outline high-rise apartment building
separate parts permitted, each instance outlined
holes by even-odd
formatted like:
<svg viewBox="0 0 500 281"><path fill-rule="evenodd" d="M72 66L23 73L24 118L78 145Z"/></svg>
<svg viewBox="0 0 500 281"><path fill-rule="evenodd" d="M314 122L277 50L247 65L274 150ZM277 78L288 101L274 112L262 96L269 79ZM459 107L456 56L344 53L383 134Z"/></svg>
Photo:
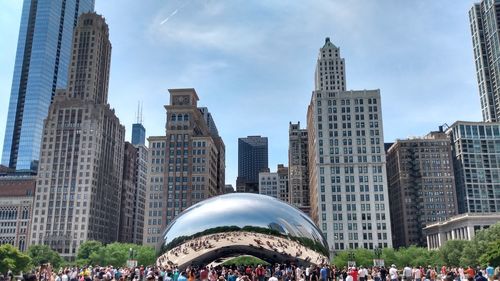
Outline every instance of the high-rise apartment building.
<svg viewBox="0 0 500 281"><path fill-rule="evenodd" d="M238 171L237 184L236 188L237 192L247 192L258 193L259 173L260 172L268 170L268 141L267 137L255 136L248 136L247 138L238 138Z"/></svg>
<svg viewBox="0 0 500 281"><path fill-rule="evenodd" d="M98 240L106 243L117 241L120 217L120 208L123 168L124 138L125 130L107 102L111 52L108 27L103 17L94 13L85 13L80 16L73 37L73 46L68 76L68 85L66 89L58 91L50 107L48 116L44 122L41 151L31 235L31 244L45 244L58 251L64 258L73 259L81 242L89 240Z"/></svg>
<svg viewBox="0 0 500 281"><path fill-rule="evenodd" d="M166 197L164 197L164 190L166 190L166 186L167 180L165 172L167 155L167 136L152 136L148 138L149 145L148 150L148 161L149 163L146 181L146 195L145 214L143 234L143 244L154 247L158 249L163 241L162 232L165 228L166 224L164 221L165 217L163 216L166 205Z"/></svg>
<svg viewBox="0 0 500 281"><path fill-rule="evenodd" d="M492 122L472 122L456 121L446 132L451 140L454 165L458 208L458 213L489 213L500 212L500 167L500 123Z"/></svg>
<svg viewBox="0 0 500 281"><path fill-rule="evenodd" d="M137 159L137 150L130 142L125 142L124 150L122 187L121 194L120 214L120 218L118 234L118 241L128 243L132 243L132 235L134 204L134 197L136 178L136 172L135 174Z"/></svg>
<svg viewBox="0 0 500 281"><path fill-rule="evenodd" d="M326 236L332 252L339 250L362 247L372 249L392 246L384 145L380 90L345 91L345 65L338 48L327 38L324 45L319 52L316 69L316 88L312 95L307 115L309 167L309 184L311 196L311 216Z"/></svg>
<svg viewBox="0 0 500 281"><path fill-rule="evenodd" d="M475 61L479 90L481 109L483 121L492 122L500 121L500 48L497 47L500 45L500 27L497 22L500 21L500 0L484 0L479 3L474 4L469 13L470 24L472 36L473 49Z"/></svg>
<svg viewBox="0 0 500 281"><path fill-rule="evenodd" d="M310 210L309 175L308 174L308 138L307 129L300 129L300 121L296 124L289 123L289 144L288 157L289 173L288 177L289 181L289 191L288 202L308 214Z"/></svg>
<svg viewBox="0 0 500 281"><path fill-rule="evenodd" d="M259 194L270 196L278 199L284 202L289 202L289 189L288 172L288 168L282 164L278 164L276 172L270 172L268 171L259 173Z"/></svg>
<svg viewBox="0 0 500 281"><path fill-rule="evenodd" d="M393 247L407 247L411 245L426 246L426 239L423 229L426 225L444 221L458 213L457 208L453 163L450 140L440 127L439 131L431 132L426 137L398 140L387 150L387 174L388 180L393 243Z"/></svg>
<svg viewBox="0 0 500 281"><path fill-rule="evenodd" d="M149 161L148 160L149 155L147 146L140 144L135 145L137 154L136 160L135 171L135 183L134 196L132 224L132 243L139 244L143 244L143 237L145 222L146 198L147 190Z"/></svg>
<svg viewBox="0 0 500 281"><path fill-rule="evenodd" d="M78 15L84 12L94 11L94 0L82 0L76 1L24 0L12 83L2 156L2 164L14 169L26 171L36 172L40 153L40 144L42 139L43 121L47 116L49 107L57 89L67 87L68 71L71 54L72 35L77 22Z"/></svg>
<svg viewBox="0 0 500 281"><path fill-rule="evenodd" d="M128 243L143 244L145 203L148 167L148 152L146 147L142 145L134 145L125 141L122 187L120 212L119 241Z"/></svg>
<svg viewBox="0 0 500 281"><path fill-rule="evenodd" d="M216 129L212 119L212 129L207 122L207 116L211 116L206 108L198 108L198 95L194 89L169 89L170 95L170 104L165 106L167 112L166 137L149 137L151 171L148 183L147 192L146 224L144 234L144 243L152 246L159 247L162 241L161 233L172 220L185 209L205 199L225 193L224 175L225 163L225 146L219 135L215 135Z"/></svg>

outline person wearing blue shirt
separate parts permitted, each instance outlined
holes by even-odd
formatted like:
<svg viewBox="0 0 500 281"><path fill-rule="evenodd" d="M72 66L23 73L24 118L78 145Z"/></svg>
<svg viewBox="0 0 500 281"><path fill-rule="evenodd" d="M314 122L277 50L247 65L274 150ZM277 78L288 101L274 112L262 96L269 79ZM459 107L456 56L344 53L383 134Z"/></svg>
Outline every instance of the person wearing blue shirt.
<svg viewBox="0 0 500 281"><path fill-rule="evenodd" d="M184 276L186 275L185 271L182 271L179 276L178 275L177 281L187 281L187 278ZM479 279L478 281L480 281Z"/></svg>

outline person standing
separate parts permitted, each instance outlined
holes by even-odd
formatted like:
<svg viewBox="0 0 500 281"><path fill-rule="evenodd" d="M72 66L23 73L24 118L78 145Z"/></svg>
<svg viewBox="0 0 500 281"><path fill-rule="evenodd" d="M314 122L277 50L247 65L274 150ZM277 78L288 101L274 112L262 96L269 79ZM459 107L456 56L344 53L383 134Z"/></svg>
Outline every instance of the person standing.
<svg viewBox="0 0 500 281"><path fill-rule="evenodd" d="M403 274L402 279L406 281L412 281L413 271L412 273L412 268L409 267L409 265L406 265L403 270L402 274L402 276Z"/></svg>
<svg viewBox="0 0 500 281"><path fill-rule="evenodd" d="M393 264L392 264L390 269L389 270L390 280L393 281L399 281L398 278L398 272L396 266Z"/></svg>
<svg viewBox="0 0 500 281"><path fill-rule="evenodd" d="M387 274L388 274L387 270L383 265L380 270L380 276L382 281L386 281L387 279Z"/></svg>

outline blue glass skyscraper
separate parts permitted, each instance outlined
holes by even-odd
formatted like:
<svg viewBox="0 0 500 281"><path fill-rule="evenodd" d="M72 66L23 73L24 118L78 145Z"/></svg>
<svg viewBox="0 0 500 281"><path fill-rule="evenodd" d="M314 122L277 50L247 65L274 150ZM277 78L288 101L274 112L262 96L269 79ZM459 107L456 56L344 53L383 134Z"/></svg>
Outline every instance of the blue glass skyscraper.
<svg viewBox="0 0 500 281"><path fill-rule="evenodd" d="M2 164L19 171L36 171L37 169L42 137L43 123L47 115L49 106L57 88L65 88L67 83L73 31L79 14L94 10L94 0L24 0L15 63L2 157Z"/></svg>
<svg viewBox="0 0 500 281"><path fill-rule="evenodd" d="M135 145L145 145L145 127L140 123L134 123L132 126L132 144Z"/></svg>

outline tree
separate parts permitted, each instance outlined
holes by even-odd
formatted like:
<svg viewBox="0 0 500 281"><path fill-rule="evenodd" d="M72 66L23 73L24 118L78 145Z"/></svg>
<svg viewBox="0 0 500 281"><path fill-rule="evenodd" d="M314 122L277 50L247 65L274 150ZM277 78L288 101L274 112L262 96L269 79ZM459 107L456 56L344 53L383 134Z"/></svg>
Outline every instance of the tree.
<svg viewBox="0 0 500 281"><path fill-rule="evenodd" d="M81 266L90 264L90 257L93 252L97 252L99 249L103 247L102 243L98 241L93 240L89 240L81 244L79 248L78 249L76 259L76 263Z"/></svg>
<svg viewBox="0 0 500 281"><path fill-rule="evenodd" d="M32 260L33 265L37 266L45 263L49 263L51 264L53 268L58 268L63 262L63 260L57 252L53 250L47 245L34 245L29 247L27 253Z"/></svg>
<svg viewBox="0 0 500 281"><path fill-rule="evenodd" d="M463 251L466 246L471 243L470 241L460 240L448 240L440 249L440 254L442 258L444 264L448 266L456 266L454 267L463 266L467 266L463 264L462 265L461 260Z"/></svg>
<svg viewBox="0 0 500 281"><path fill-rule="evenodd" d="M0 273L5 274L10 270L16 274L22 271L27 271L31 262L31 258L27 255L23 253L21 253L18 249L13 246L9 244L5 244L0 246Z"/></svg>
<svg viewBox="0 0 500 281"><path fill-rule="evenodd" d="M480 256L479 261L483 266L492 265L500 265L500 239L493 242L491 242L488 247L485 253Z"/></svg>

